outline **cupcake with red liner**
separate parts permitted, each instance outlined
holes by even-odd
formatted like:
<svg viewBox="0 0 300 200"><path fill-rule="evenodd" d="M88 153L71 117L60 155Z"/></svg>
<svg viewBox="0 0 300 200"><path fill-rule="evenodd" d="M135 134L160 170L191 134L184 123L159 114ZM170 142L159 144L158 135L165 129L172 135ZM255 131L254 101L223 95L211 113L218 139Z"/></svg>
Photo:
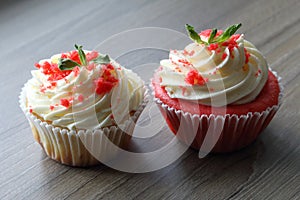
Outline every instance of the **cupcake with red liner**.
<svg viewBox="0 0 300 200"><path fill-rule="evenodd" d="M254 45L245 39L243 34L235 34L242 24L236 24L231 26L224 31L215 29L208 29L198 34L191 25L186 25L189 36L194 42L188 45L182 50L170 50L169 59L161 60L160 67L155 73L152 83L155 99L168 125L172 131L180 140L185 142L193 148L202 150L205 152L231 152L242 148L252 143L270 122L281 104L282 92L282 87L279 82L280 79L275 72L270 69L264 57Z"/></svg>
<svg viewBox="0 0 300 200"><path fill-rule="evenodd" d="M145 106L147 99L144 84L140 77L131 71L123 67L113 60L107 55L103 55L95 51L84 51L81 46L75 45L76 50L65 53L55 55L48 59L42 60L35 64L37 70L31 70L32 77L25 85L22 90L20 97L20 105L30 123L35 140L41 145L47 155L51 158L66 165L77 166L90 166L98 164L100 159L101 163L106 159L110 159L117 153L118 147L125 148L131 137L137 119Z"/></svg>

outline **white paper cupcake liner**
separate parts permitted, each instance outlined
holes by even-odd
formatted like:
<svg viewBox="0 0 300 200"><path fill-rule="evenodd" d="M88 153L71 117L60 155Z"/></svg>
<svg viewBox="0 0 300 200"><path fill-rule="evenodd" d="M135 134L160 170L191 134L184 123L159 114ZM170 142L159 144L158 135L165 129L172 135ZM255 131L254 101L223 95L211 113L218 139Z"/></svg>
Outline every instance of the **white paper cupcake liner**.
<svg viewBox="0 0 300 200"><path fill-rule="evenodd" d="M75 131L53 126L39 119L34 115L28 112L26 108L26 94L25 87L23 87L19 98L20 106L29 122L35 139L42 147L47 155L54 160L67 165L81 167L91 166L99 164L100 162L104 162L108 159L112 159L118 154L118 147L124 148L128 143L134 130L135 124L146 105L149 97L147 89L145 89L144 100L132 116L122 125L122 129L117 126L112 126L105 128L93 130L83 130Z"/></svg>
<svg viewBox="0 0 300 200"><path fill-rule="evenodd" d="M281 83L281 78L275 72L270 69L278 80L280 91L278 99L278 105L274 105L261 112L256 112L254 113L250 112L245 115L239 116L235 114L231 115L227 113L223 116L211 114L209 115L200 115L188 113L181 110L177 110L163 103L160 99L156 98L153 91L154 100L158 105L170 128L177 137L186 144L205 153L214 152L231 152L242 148L252 143L267 126L282 103L283 91L283 87Z"/></svg>

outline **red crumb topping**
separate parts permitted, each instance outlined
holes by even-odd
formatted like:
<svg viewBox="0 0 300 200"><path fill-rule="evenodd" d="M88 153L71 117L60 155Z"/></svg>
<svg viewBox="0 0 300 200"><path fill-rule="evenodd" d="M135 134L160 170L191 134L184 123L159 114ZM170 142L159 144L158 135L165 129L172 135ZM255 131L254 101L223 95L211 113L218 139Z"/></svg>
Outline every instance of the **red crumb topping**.
<svg viewBox="0 0 300 200"><path fill-rule="evenodd" d="M191 52L188 52L188 51L184 49L183 51L183 55L186 55L193 56L195 52L193 49Z"/></svg>
<svg viewBox="0 0 300 200"><path fill-rule="evenodd" d="M53 105L50 105L50 109L51 111L55 108L54 107Z"/></svg>
<svg viewBox="0 0 300 200"><path fill-rule="evenodd" d="M201 34L198 35L205 37L209 37L212 31L212 29L208 29L206 30L205 30L199 33ZM218 30L216 36L215 37L221 36L220 35L224 32L222 30Z"/></svg>
<svg viewBox="0 0 300 200"><path fill-rule="evenodd" d="M84 100L84 97L81 93L78 97L78 101L81 102L85 101Z"/></svg>
<svg viewBox="0 0 300 200"><path fill-rule="evenodd" d="M238 47L238 45L236 41L236 40L240 38L240 34L236 34L234 35L233 35L226 41L221 44L221 46L228 47L228 48L230 52L231 54L233 50L233 49Z"/></svg>
<svg viewBox="0 0 300 200"><path fill-rule="evenodd" d="M185 59L179 59L178 62L183 63L185 65L191 65L191 63Z"/></svg>
<svg viewBox="0 0 300 200"><path fill-rule="evenodd" d="M80 71L79 67L77 65L73 70L75 77L77 77L79 75Z"/></svg>
<svg viewBox="0 0 300 200"><path fill-rule="evenodd" d="M74 51L71 51L67 53L62 53L61 58L68 58L80 64L82 64L80 61L79 55L77 50L72 50Z"/></svg>
<svg viewBox="0 0 300 200"><path fill-rule="evenodd" d="M40 91L41 93L45 93L46 89L46 87L42 84L40 87Z"/></svg>
<svg viewBox="0 0 300 200"><path fill-rule="evenodd" d="M209 80L205 78L204 78L199 74L197 70L192 69L192 70L189 71L185 79L185 82L192 85L203 85Z"/></svg>
<svg viewBox="0 0 300 200"><path fill-rule="evenodd" d="M261 74L261 70L259 68L258 70L255 74L255 77L257 77Z"/></svg>
<svg viewBox="0 0 300 200"><path fill-rule="evenodd" d="M102 95L110 92L114 86L118 83L118 79L112 74L114 71L114 67L110 64L106 64L108 65L102 65L103 73L98 79L94 81L95 87L96 85L95 91L98 95Z"/></svg>
<svg viewBox="0 0 300 200"><path fill-rule="evenodd" d="M224 52L222 55L222 60L225 60L228 55Z"/></svg>
<svg viewBox="0 0 300 200"><path fill-rule="evenodd" d="M189 56L193 56L195 52L193 49L189 54Z"/></svg>
<svg viewBox="0 0 300 200"><path fill-rule="evenodd" d="M209 45L208 48L209 51L214 51L212 50L216 51L219 47L220 46L216 43L213 43Z"/></svg>
<svg viewBox="0 0 300 200"><path fill-rule="evenodd" d="M87 53L86 54L86 59L88 62L92 60L97 58L99 56L98 52L94 51L92 51Z"/></svg>
<svg viewBox="0 0 300 200"><path fill-rule="evenodd" d="M52 82L63 79L64 78L69 75L72 71L74 72L75 76L78 76L80 71L78 66L76 67L72 70L60 70L57 63L54 63L46 61L43 63L35 63L35 67L42 70L42 73L49 76L48 81ZM72 60L80 64L81 65L80 59L79 56L78 51L74 50L67 53L63 53L61 54L61 58L67 58ZM90 52L89 51L86 55L87 61L89 61L98 57L98 53L94 51Z"/></svg>
<svg viewBox="0 0 300 200"><path fill-rule="evenodd" d="M89 71L93 70L96 66L96 64L95 63L91 63L86 66L86 67Z"/></svg>
<svg viewBox="0 0 300 200"><path fill-rule="evenodd" d="M64 98L60 99L60 104L63 106L68 108L70 105L70 101L67 99Z"/></svg>
<svg viewBox="0 0 300 200"><path fill-rule="evenodd" d="M177 66L175 68L176 71L181 72L183 71Z"/></svg>
<svg viewBox="0 0 300 200"><path fill-rule="evenodd" d="M247 48L244 48L245 56L246 60L245 58L245 63L248 63L249 62L250 54L246 49Z"/></svg>
<svg viewBox="0 0 300 200"><path fill-rule="evenodd" d="M37 63L34 65L39 69L41 69L44 74L49 76L48 79L48 81L53 82L64 78L70 74L73 70L77 70L79 69L75 68L72 70L67 70L61 71L56 63L50 63L47 61L45 61L45 62L41 64Z"/></svg>

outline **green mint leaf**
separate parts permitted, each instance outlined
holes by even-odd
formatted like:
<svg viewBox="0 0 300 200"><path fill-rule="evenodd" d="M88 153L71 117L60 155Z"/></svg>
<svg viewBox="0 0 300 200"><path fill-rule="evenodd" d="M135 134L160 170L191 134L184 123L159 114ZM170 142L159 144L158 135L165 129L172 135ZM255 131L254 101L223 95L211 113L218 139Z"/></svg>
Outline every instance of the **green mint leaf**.
<svg viewBox="0 0 300 200"><path fill-rule="evenodd" d="M61 71L68 70L72 70L75 68L73 67L80 66L80 64L72 60L67 58L65 59L60 58L58 63L58 67Z"/></svg>
<svg viewBox="0 0 300 200"><path fill-rule="evenodd" d="M96 59L92 60L94 63L99 64L106 64L110 63L110 59L108 55L103 55L105 56L99 55Z"/></svg>
<svg viewBox="0 0 300 200"><path fill-rule="evenodd" d="M195 32L194 27L188 24L186 24L186 29L190 38L195 42L199 44L207 44L207 42L203 41L200 36L199 36L197 32Z"/></svg>
<svg viewBox="0 0 300 200"><path fill-rule="evenodd" d="M77 49L81 63L84 67L85 66L87 65L86 56L83 50L82 51L82 46L77 46L79 45L75 44L75 48Z"/></svg>
<svg viewBox="0 0 300 200"><path fill-rule="evenodd" d="M208 40L209 45L213 40L215 37L217 33L217 29L213 29L211 32L210 36Z"/></svg>
<svg viewBox="0 0 300 200"><path fill-rule="evenodd" d="M235 33L242 25L240 22L239 24L235 24L229 27L218 37L214 40L211 42L217 43L221 43L225 41L231 37L231 36L235 34Z"/></svg>

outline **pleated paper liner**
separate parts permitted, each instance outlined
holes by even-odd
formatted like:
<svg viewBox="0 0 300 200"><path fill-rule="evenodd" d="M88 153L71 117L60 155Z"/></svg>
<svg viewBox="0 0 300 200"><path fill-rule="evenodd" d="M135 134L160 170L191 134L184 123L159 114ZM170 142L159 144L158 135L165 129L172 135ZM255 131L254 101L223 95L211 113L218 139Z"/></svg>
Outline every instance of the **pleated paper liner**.
<svg viewBox="0 0 300 200"><path fill-rule="evenodd" d="M130 140L135 126L135 124L146 105L148 100L147 89L144 95L144 100L132 116L123 124L122 129L117 126L112 126L105 128L93 130L70 130L54 126L37 118L35 115L28 112L25 105L26 99L26 94L25 87L23 87L19 98L20 106L25 114L30 124L34 138L41 146L50 158L64 164L72 166L83 167L91 166L99 164L100 162L97 158L101 158L101 162L104 162L108 159L112 159L118 154L118 148L113 146L116 145L118 147L125 148Z"/></svg>
<svg viewBox="0 0 300 200"><path fill-rule="evenodd" d="M281 78L277 76L276 72L272 71L278 81L280 89L278 105L272 106L261 112L249 112L248 114L239 116L234 114L227 114L223 116L211 114L209 115L201 115L193 114L172 108L165 104L159 98L154 98L154 100L157 104L169 127L173 133L177 136L179 140L193 148L217 153L231 152L243 148L252 143L271 121L282 102L283 91L283 87L281 83ZM210 131L210 134L214 134L216 135L207 135L209 130L216 130L222 126L217 135L214 131ZM212 147L204 147L208 145L212 145ZM203 152L208 153L210 152Z"/></svg>

